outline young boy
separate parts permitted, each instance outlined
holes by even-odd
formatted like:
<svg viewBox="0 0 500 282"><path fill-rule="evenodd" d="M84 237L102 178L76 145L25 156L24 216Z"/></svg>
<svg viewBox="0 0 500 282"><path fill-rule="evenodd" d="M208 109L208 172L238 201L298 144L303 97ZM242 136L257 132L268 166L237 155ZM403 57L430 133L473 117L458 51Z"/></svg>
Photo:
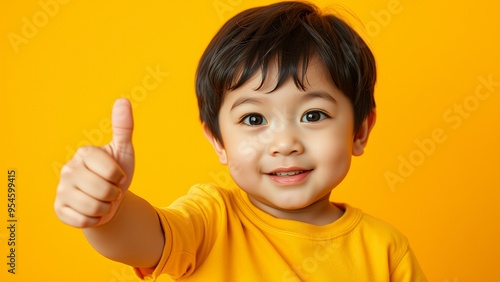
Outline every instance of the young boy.
<svg viewBox="0 0 500 282"><path fill-rule="evenodd" d="M205 184L193 186L187 195L177 200L169 208L157 208L128 190L134 170L134 151L132 143L133 120L129 102L123 98L116 102L113 111L113 140L106 146L81 148L62 170L55 206L56 213L63 222L82 229L90 244L105 257L133 266L139 278L155 279L164 272L174 279L199 281L426 281L405 237L392 227L346 204L329 202L330 193L344 178L349 169L352 155L358 156L362 154L375 120L374 86L376 78L375 62L371 51L355 31L336 16L321 13L315 6L298 2L283 2L242 12L227 22L210 43L200 61L196 78L196 92L205 135L213 146L222 164L226 164L239 188L231 189Z"/></svg>

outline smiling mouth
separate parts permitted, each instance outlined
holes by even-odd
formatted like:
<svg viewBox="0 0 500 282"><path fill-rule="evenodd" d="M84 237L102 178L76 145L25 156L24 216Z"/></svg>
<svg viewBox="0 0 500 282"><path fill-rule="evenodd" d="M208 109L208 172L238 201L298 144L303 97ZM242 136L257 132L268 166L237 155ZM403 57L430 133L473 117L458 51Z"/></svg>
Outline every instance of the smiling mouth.
<svg viewBox="0 0 500 282"><path fill-rule="evenodd" d="M306 170L300 169L296 170L292 168L293 169L285 169L280 171L276 171L268 173L270 180L277 184L281 186L295 186L300 184L307 180L312 170Z"/></svg>
<svg viewBox="0 0 500 282"><path fill-rule="evenodd" d="M271 175L280 176L291 176L300 174L305 172L305 170L298 170L300 171L296 171L280 172L275 172L271 173Z"/></svg>

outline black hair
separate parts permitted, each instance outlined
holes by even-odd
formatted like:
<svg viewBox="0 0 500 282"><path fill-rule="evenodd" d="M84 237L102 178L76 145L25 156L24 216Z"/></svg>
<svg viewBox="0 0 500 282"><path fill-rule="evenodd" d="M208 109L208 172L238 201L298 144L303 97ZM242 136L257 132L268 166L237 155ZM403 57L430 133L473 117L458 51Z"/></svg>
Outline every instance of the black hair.
<svg viewBox="0 0 500 282"><path fill-rule="evenodd" d="M262 72L262 86L266 77L269 64L278 63L278 80L274 89L279 88L287 79L292 78L297 87L305 90L304 79L308 64L313 56L317 57L324 65L336 87L346 95L352 104L354 113L354 132L358 131L362 123L375 108L374 89L376 78L376 68L374 56L367 45L357 32L343 20L332 14L324 14L314 5L302 2L288 1L246 10L238 14L225 23L209 44L200 60L196 75L196 90L201 121L204 122L215 138L223 145L219 127L218 115L225 94L242 86L258 71Z"/></svg>

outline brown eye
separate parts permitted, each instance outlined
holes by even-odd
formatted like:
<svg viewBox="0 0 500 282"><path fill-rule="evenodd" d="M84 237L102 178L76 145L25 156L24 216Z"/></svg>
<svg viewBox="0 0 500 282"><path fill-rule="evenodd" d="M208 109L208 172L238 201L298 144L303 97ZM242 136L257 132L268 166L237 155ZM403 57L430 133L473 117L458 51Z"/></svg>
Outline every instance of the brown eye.
<svg viewBox="0 0 500 282"><path fill-rule="evenodd" d="M301 119L301 122L316 122L329 117L328 115L321 111L313 110L315 111L309 111L304 114Z"/></svg>
<svg viewBox="0 0 500 282"><path fill-rule="evenodd" d="M243 123L247 125L254 126L267 124L267 121L262 115L258 114L249 114L245 116L244 116L240 123Z"/></svg>

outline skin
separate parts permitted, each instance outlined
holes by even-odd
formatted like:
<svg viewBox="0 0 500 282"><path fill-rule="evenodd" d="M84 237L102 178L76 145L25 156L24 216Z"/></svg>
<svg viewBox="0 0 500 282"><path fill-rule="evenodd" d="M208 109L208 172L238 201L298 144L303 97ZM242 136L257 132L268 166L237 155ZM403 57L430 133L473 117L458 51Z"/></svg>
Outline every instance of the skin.
<svg viewBox="0 0 500 282"><path fill-rule="evenodd" d="M375 119L374 111L365 121L356 135L353 131L354 123L352 105L346 96L331 82L323 65L316 60L312 60L305 75L306 91L297 88L292 80L288 80L279 88L273 91L278 77L277 65L272 66L262 88L256 90L261 83L261 73L257 73L243 86L226 94L219 115L220 130L224 146L214 138L205 127L205 134L214 147L222 164L228 165L231 175L240 188L246 192L251 202L257 207L275 217L300 221L318 225L323 225L333 222L341 216L343 212L329 201L330 193L345 177L349 169L352 155L357 156L362 154ZM275 175L284 173L296 175Z"/></svg>
<svg viewBox="0 0 500 282"><path fill-rule="evenodd" d="M374 112L365 120L358 133L354 133L352 106L345 96L330 82L322 65L313 60L307 71L306 92L296 88L294 83L289 81L272 93L266 94L275 86L276 69L270 69L269 76L263 88L256 91L256 86L260 84L260 74L256 74L247 84L226 94L219 115L221 133L225 146L221 146L204 124L204 133L215 149L221 163L228 165L233 178L240 187L247 192L250 200L256 207L276 217L301 221L317 225L323 225L335 221L343 212L329 202L330 191L340 183L347 173L352 155L358 156L362 154L375 119ZM75 155L62 169L54 204L56 215L66 224L81 229L89 242L97 251L110 259L141 268L154 268L160 259L165 240L163 231L155 209L146 201L128 190L133 176L135 159L132 137L134 126L131 106L128 100L120 99L115 102L112 115L113 136L110 143L100 147L92 146L80 148ZM292 176L282 176L278 174L296 174Z"/></svg>
<svg viewBox="0 0 500 282"><path fill-rule="evenodd" d="M135 157L132 141L133 124L132 109L129 101L125 99L118 99L113 108L112 119L113 137L110 143L101 147L92 146L80 148L75 155L62 169L54 204L55 213L64 223L77 228L81 228L89 243L101 254L113 260L133 266L145 268L153 267L159 262L165 241L161 226L155 210L149 203L128 190L133 176Z"/></svg>

